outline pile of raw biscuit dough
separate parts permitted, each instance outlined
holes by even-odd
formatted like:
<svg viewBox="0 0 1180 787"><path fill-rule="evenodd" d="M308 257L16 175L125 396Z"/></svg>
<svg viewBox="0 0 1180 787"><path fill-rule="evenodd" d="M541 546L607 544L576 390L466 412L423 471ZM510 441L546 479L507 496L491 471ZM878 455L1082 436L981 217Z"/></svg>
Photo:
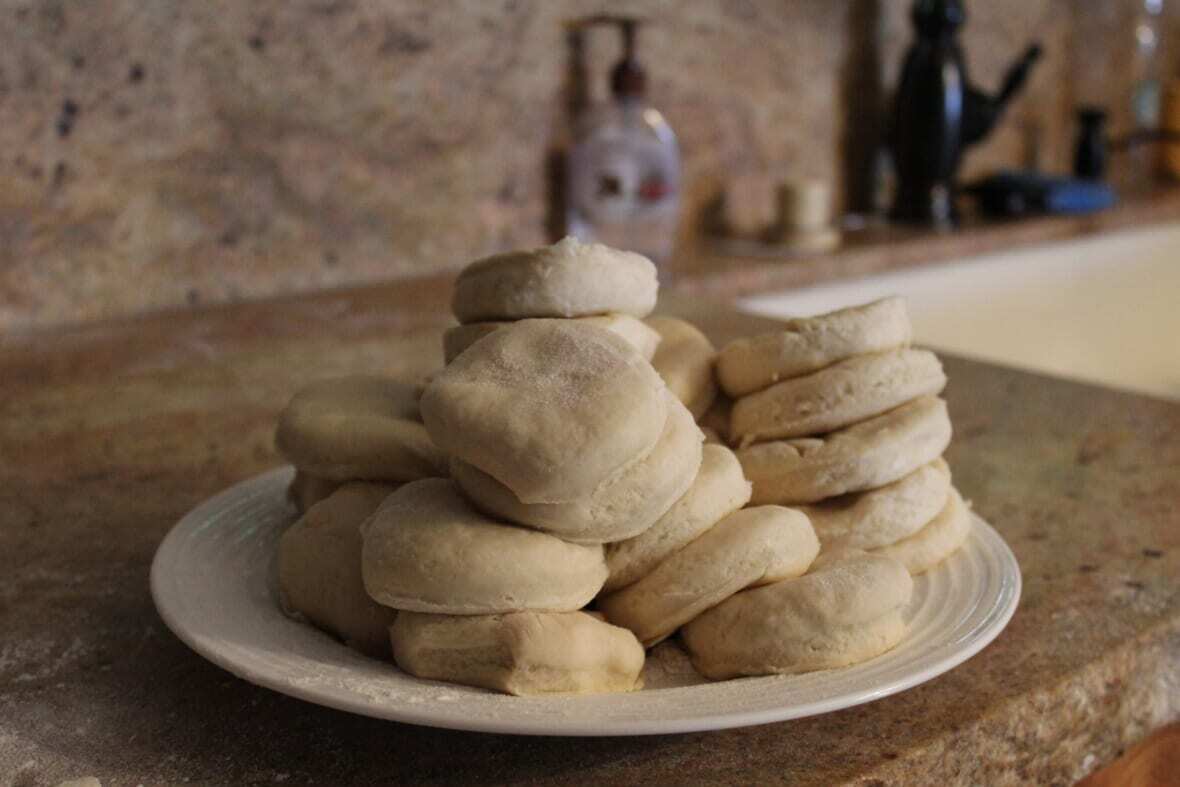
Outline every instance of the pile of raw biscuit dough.
<svg viewBox="0 0 1180 787"><path fill-rule="evenodd" d="M657 297L656 268L642 256L568 238L550 247L495 256L472 263L458 277L451 305L459 324L444 335L445 367L422 386L368 375L318 381L296 394L279 419L276 444L298 470L288 493L303 516L279 540L279 583L284 608L368 654L392 660L411 675L521 694L623 692L640 687L646 649L677 633L695 668L707 678L794 673L850 665L886 652L903 638L913 579L962 545L971 522L941 457L952 430L940 392L946 380L934 354L910 348L911 329L903 301L895 298L787 323L778 331L733 341L718 352L701 332L683 320L649 316Z"/></svg>

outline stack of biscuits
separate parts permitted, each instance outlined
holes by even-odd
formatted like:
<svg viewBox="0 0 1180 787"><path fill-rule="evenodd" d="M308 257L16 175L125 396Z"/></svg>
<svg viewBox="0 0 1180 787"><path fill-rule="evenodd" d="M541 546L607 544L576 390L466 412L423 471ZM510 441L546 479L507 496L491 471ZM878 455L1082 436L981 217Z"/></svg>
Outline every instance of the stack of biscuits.
<svg viewBox="0 0 1180 787"><path fill-rule="evenodd" d="M732 401L728 437L735 445L746 476L753 482L753 501L797 506L808 515L826 551L851 548L888 555L902 562L912 574L922 573L952 553L964 542L970 525L967 507L951 483L949 470L941 456L951 438L951 426L944 401L937 397L947 380L934 353L910 347L912 328L902 299L894 297L809 318L791 319L782 330L733 341L720 351L717 362L718 381Z"/></svg>
<svg viewBox="0 0 1180 787"><path fill-rule="evenodd" d="M891 649L907 631L902 613L912 594L912 577L956 549L965 533L965 509L949 486L949 472L939 458L951 435L944 404L936 397L946 380L934 354L909 348L912 333L902 300L889 299L863 307L787 323L783 330L730 343L716 357L716 375L724 393L701 419L718 441L735 445L744 476L752 483L751 505L737 515L774 506L801 515L820 541L798 574L767 578L709 603L682 622L681 638L698 672L713 679L773 673L794 673L853 664ZM673 560L687 561L705 537L680 550ZM674 599L688 594L673 584L658 589ZM599 603L610 618L616 601L610 596ZM709 569L698 563L696 572L707 577ZM640 583L652 583L659 570Z"/></svg>
<svg viewBox="0 0 1180 787"><path fill-rule="evenodd" d="M288 608L368 652L386 653L413 675L488 687L518 694L630 690L638 685L645 653L633 634L585 610L608 578L603 544L635 536L648 528L681 497L698 473L703 438L689 410L671 393L649 362L660 335L641 321L653 308L657 291L655 267L643 257L570 240L535 252L500 255L470 265L456 284L453 307L460 324L443 339L447 364L413 402L424 440L441 460L415 476L383 477L402 486L378 485L353 456L407 413L385 406L383 416L361 424L352 413L372 414L351 385L312 419L307 402L324 404L325 392L343 381L327 381L296 396L280 421L278 444L305 477L369 481L347 483L310 509L283 537L280 547L280 586ZM291 448L304 443L332 449L332 468L313 466ZM329 433L338 436L340 445L327 445Z"/></svg>
<svg viewBox="0 0 1180 787"><path fill-rule="evenodd" d="M936 395L946 381L934 356L909 348L910 328L900 300L790 323L784 332L732 343L719 352L691 323L650 315L657 293L655 267L639 255L567 239L550 247L489 257L467 266L456 282L452 307L459 324L444 335L445 366L424 388L361 375L318 382L298 393L280 418L277 445L298 470L289 494L304 515L281 537L278 578L285 608L369 654L393 659L412 675L524 694L624 691L640 687L645 649L679 632L698 671L711 678L805 671L856 663L888 650L904 636L902 616L916 573L945 556L964 509L939 458L950 434L945 407Z"/></svg>

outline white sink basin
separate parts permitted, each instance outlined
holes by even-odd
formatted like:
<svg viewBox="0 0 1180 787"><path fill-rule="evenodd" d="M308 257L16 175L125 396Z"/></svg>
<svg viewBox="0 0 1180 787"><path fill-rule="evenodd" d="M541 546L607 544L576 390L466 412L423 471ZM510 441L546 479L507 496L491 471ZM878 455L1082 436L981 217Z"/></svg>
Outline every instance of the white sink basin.
<svg viewBox="0 0 1180 787"><path fill-rule="evenodd" d="M918 341L927 346L990 361L1180 400L1180 223L1005 253L985 255L945 264L739 300L740 309L773 317L810 315L896 293L907 297Z"/></svg>

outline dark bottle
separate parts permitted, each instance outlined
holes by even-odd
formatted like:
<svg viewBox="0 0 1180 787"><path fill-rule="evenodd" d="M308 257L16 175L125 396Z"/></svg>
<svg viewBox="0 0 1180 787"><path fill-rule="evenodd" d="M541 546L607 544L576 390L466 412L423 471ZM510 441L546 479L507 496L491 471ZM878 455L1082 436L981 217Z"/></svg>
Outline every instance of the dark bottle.
<svg viewBox="0 0 1180 787"><path fill-rule="evenodd" d="M1100 180L1105 176L1107 159L1105 123L1107 116L1104 110L1092 107L1081 107L1077 114L1079 126L1074 163L1074 174L1081 179Z"/></svg>
<svg viewBox="0 0 1180 787"><path fill-rule="evenodd" d="M907 54L895 100L890 139L897 176L896 195L891 217L900 221L931 225L947 225L955 222L955 179L964 149L984 138L994 127L1007 103L1021 88L1033 63L1040 56L1040 48L1034 44L1010 69L999 92L991 97L970 85L957 33L967 18L961 0L916 0L911 11L918 38Z"/></svg>

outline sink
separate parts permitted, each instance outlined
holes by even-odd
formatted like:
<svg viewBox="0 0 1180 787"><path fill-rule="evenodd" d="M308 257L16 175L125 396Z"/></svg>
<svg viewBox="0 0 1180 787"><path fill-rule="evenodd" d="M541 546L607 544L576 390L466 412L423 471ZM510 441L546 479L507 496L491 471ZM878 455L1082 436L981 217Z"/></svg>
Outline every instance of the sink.
<svg viewBox="0 0 1180 787"><path fill-rule="evenodd" d="M1180 223L970 258L843 282L739 299L738 307L746 311L773 317L812 315L894 293L907 297L918 343L957 354L1118 388L1180 400Z"/></svg>

